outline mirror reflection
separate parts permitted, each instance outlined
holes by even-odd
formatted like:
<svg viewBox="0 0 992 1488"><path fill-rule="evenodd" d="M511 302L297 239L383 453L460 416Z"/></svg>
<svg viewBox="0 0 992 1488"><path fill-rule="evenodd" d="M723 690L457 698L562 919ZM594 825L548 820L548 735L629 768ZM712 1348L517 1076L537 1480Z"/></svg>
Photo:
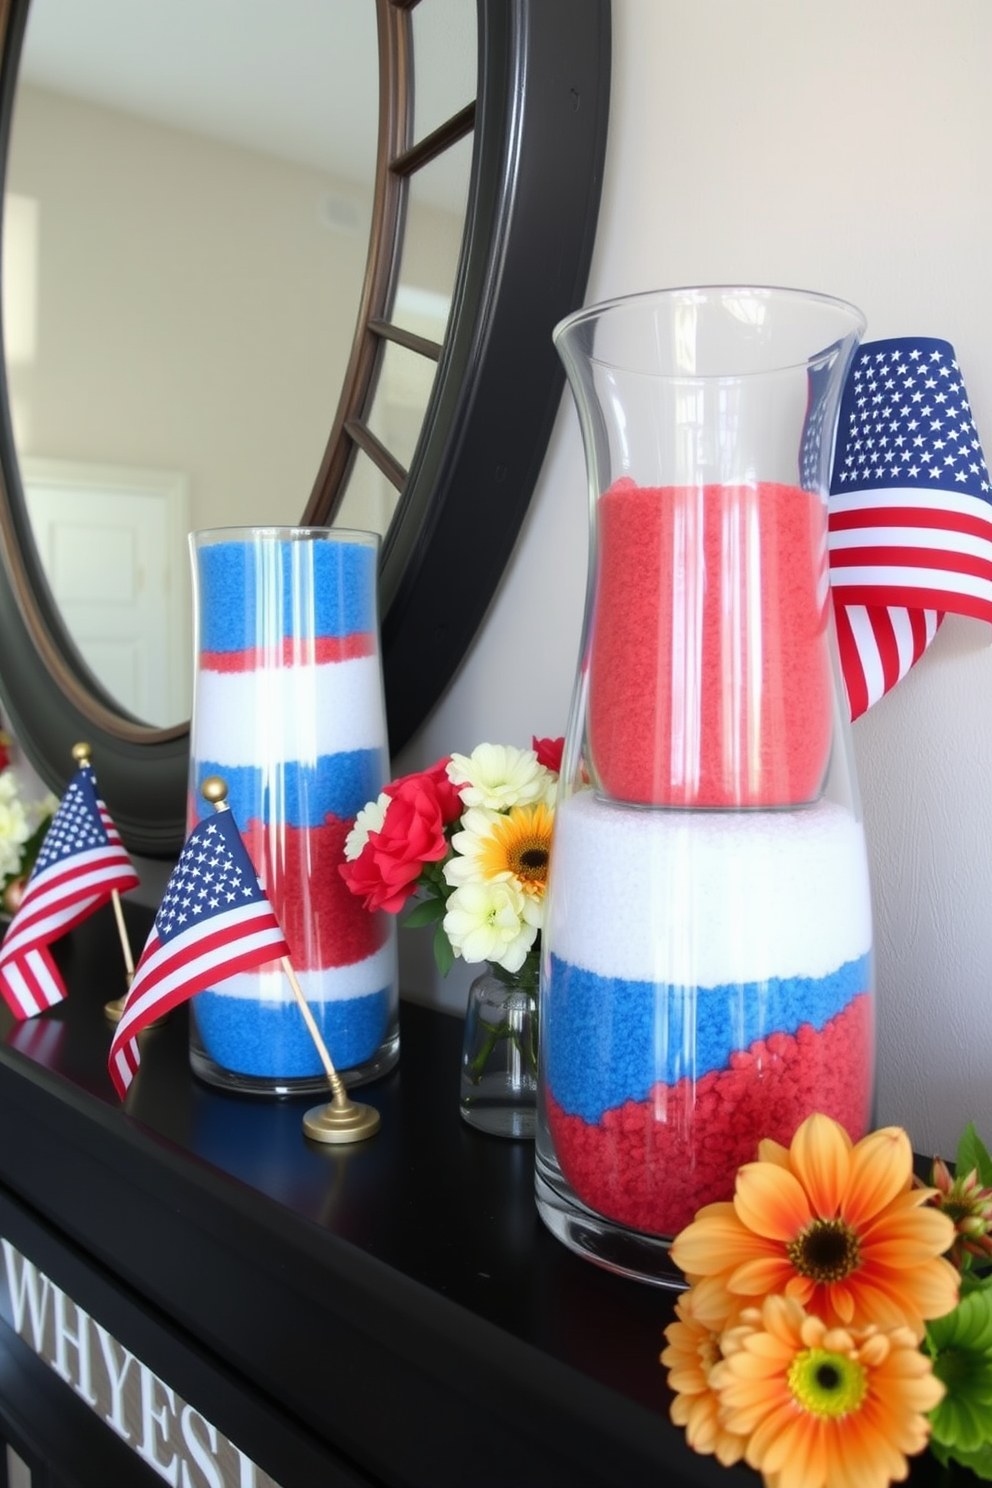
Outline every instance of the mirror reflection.
<svg viewBox="0 0 992 1488"><path fill-rule="evenodd" d="M4 342L12 423L39 554L67 625L87 664L126 712L161 727L188 717L191 664L188 529L219 525L298 521L321 462L351 348L367 253L377 134L378 64L374 0L244 0L236 9L180 0L32 0L19 78L6 183L2 274ZM443 340L462 231L470 141L433 191L421 191L410 214L395 318L422 336ZM412 457L436 365L390 347L370 423L403 465ZM447 36L456 46L447 66L416 53L417 86L452 112L475 95L475 7L471 0L424 0L420 9L450 12ZM385 532L399 494L373 466L358 464L338 520Z"/></svg>

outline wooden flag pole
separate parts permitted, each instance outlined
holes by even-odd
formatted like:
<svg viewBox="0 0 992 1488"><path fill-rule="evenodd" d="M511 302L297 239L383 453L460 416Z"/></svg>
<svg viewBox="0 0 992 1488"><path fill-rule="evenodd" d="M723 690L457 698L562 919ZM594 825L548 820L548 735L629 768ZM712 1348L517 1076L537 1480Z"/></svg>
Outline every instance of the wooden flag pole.
<svg viewBox="0 0 992 1488"><path fill-rule="evenodd" d="M380 1124L380 1112L369 1106L353 1102L347 1094L344 1084L336 1070L288 956L283 956L281 963L327 1076L332 1093L332 1102L307 1111L302 1119L305 1135L316 1141L334 1144L343 1144L365 1139L377 1131ZM217 775L203 780L200 793L219 811L229 810L226 783Z"/></svg>

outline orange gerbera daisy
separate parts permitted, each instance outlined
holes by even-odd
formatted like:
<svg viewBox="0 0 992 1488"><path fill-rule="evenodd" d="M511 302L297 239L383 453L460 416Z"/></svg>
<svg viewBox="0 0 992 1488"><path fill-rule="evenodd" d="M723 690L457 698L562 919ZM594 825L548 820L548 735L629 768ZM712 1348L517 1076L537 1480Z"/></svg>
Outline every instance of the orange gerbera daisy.
<svg viewBox="0 0 992 1488"><path fill-rule="evenodd" d="M905 1324L923 1337L925 1319L942 1316L958 1303L958 1273L943 1256L955 1239L952 1221L926 1203L935 1190L913 1186L911 1147L905 1130L882 1128L854 1144L841 1126L826 1115L814 1114L799 1127L788 1150L771 1140L760 1143L758 1160L739 1169L733 1202L706 1205L676 1239L670 1252L677 1265L692 1276L717 1278L740 1307L755 1297L781 1292L830 1324L889 1327Z"/></svg>
<svg viewBox="0 0 992 1488"><path fill-rule="evenodd" d="M730 1466L739 1461L744 1454L746 1439L727 1430L719 1418L717 1396L710 1383L710 1373L723 1356L720 1345L720 1334L694 1313L693 1304L694 1292L682 1294L675 1306L677 1320L666 1328L665 1335L668 1345L660 1356L661 1363L668 1368L668 1385L676 1394L669 1410L672 1422L685 1428L688 1443L698 1453L716 1456L722 1465Z"/></svg>
<svg viewBox="0 0 992 1488"><path fill-rule="evenodd" d="M746 1309L723 1343L726 1356L710 1370L710 1386L716 1390L724 1430L746 1437L745 1459L777 1488L884 1488L907 1475L906 1457L924 1449L930 1432L926 1413L939 1403L944 1391L909 1327L850 1329L831 1327L805 1311L794 1299L772 1295L757 1309Z"/></svg>

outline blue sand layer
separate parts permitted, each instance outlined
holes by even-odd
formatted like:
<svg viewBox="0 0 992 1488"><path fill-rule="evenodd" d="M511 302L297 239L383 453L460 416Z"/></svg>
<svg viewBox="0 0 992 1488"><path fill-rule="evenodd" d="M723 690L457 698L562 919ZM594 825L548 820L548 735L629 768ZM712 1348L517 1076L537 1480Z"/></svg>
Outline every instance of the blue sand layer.
<svg viewBox="0 0 992 1488"><path fill-rule="evenodd" d="M314 827L323 825L328 814L344 821L354 817L363 806L377 797L387 776L388 758L381 748L341 752L319 757L315 763L285 762L268 764L264 769L256 766L232 766L216 760L194 761L193 800L200 820L213 809L201 797L202 782L211 775L221 776L228 786L228 801L239 827L246 828L249 820L280 820L293 827Z"/></svg>
<svg viewBox="0 0 992 1488"><path fill-rule="evenodd" d="M292 1078L321 1075L323 1066L296 1002L275 1002L228 996L206 990L192 999L198 1029L204 1049L213 1062L231 1071L252 1076ZM387 1034L392 993L390 987L370 994L350 999L310 1003L310 1008L336 1068L343 1072L372 1058Z"/></svg>
<svg viewBox="0 0 992 1488"><path fill-rule="evenodd" d="M630 1101L644 1101L656 1082L673 1085L683 1078L697 1079L710 1071L727 1069L731 1054L775 1033L794 1034L803 1023L819 1031L870 985L870 955L856 958L823 978L770 978L766 981L697 988L604 977L574 966L552 954L550 978L541 1000L542 1039L549 1087L565 1112L595 1123L608 1111Z"/></svg>
<svg viewBox="0 0 992 1488"><path fill-rule="evenodd" d="M223 542L197 549L200 631L200 650L221 652L240 651L293 636L340 637L377 631L376 589L377 557L375 545L324 539L304 542Z"/></svg>

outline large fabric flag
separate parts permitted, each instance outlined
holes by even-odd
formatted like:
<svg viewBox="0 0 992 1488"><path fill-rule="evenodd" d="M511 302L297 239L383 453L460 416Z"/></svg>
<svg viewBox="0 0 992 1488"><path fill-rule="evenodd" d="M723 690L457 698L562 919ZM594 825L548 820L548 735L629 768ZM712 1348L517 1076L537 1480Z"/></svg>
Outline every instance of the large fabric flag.
<svg viewBox="0 0 992 1488"><path fill-rule="evenodd" d="M118 1095L123 1099L140 1063L137 1037L141 1030L199 991L231 975L289 954L289 948L253 867L230 810L223 807L193 828L170 879L137 968L110 1048L109 1070Z"/></svg>
<svg viewBox="0 0 992 1488"><path fill-rule="evenodd" d="M992 621L992 484L954 350L949 342L931 338L896 338L863 344L855 356L843 390L834 455L829 514L829 558L839 649L853 719L861 714L902 678L930 643L946 612Z"/></svg>
<svg viewBox="0 0 992 1488"><path fill-rule="evenodd" d="M64 999L66 990L48 945L110 900L114 891L125 892L138 886L139 878L105 806L98 794L92 769L86 761L76 771L52 819L23 896L0 949L0 992L17 1019L29 1018Z"/></svg>

